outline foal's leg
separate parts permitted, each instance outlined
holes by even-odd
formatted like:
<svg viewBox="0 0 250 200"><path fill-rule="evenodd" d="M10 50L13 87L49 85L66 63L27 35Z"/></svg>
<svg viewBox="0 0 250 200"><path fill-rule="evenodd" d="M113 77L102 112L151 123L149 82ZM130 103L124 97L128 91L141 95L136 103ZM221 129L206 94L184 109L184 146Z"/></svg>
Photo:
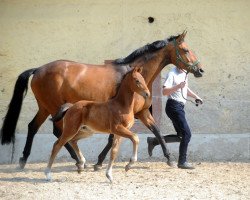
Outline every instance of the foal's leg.
<svg viewBox="0 0 250 200"><path fill-rule="evenodd" d="M100 153L98 157L98 161L94 166L94 170L97 171L102 168L102 164L107 154L111 148L112 146L114 135L112 134L110 134L108 139L108 143L107 144L101 153Z"/></svg>
<svg viewBox="0 0 250 200"><path fill-rule="evenodd" d="M174 166L174 163L172 162L172 158L170 153L165 143L180 142L180 140L178 136L171 136L173 135L168 136L164 136L165 142L164 141L162 138L160 131L156 124L154 119L149 111L149 110L146 109L136 114L136 117L140 119L149 130L153 132L153 133L156 137L161 145L164 155L168 160L167 164L170 166ZM113 136L111 133L109 136L108 142L104 149L103 150L99 155L97 164L94 165L94 169L97 170L101 169L102 164L106 156L112 145L113 140Z"/></svg>
<svg viewBox="0 0 250 200"><path fill-rule="evenodd" d="M30 123L29 122L28 129L28 135L27 137L25 146L23 152L23 157L20 158L19 161L20 168L23 169L25 166L28 158L30 154L33 141L35 135L40 127L44 122L48 116L49 114L43 107L39 106L39 109L36 115Z"/></svg>
<svg viewBox="0 0 250 200"><path fill-rule="evenodd" d="M76 160L76 165L81 164L79 160L79 158L73 148L69 143L67 143L64 145L67 150L70 154L73 159ZM57 125L54 123L53 124L53 133L58 139L61 136L62 132L61 133L61 128L58 127L62 127L62 125L58 125L58 122Z"/></svg>
<svg viewBox="0 0 250 200"><path fill-rule="evenodd" d="M63 138L61 137L54 143L52 151L49 161L49 162L45 171L45 174L48 181L50 181L52 179L51 174L51 168L55 158L59 151L62 147L67 141Z"/></svg>
<svg viewBox="0 0 250 200"><path fill-rule="evenodd" d="M127 138L128 138L132 141L133 145L133 154L131 158L130 157L130 162L126 165L125 170L128 171L130 169L132 164L137 161L137 154L138 150L139 138L136 134L132 132L128 129L121 125L118 126L117 125L114 131L114 134L117 135Z"/></svg>
<svg viewBox="0 0 250 200"><path fill-rule="evenodd" d="M52 151L47 167L45 171L45 174L47 178L47 180L51 180L51 168L55 158L60 149L76 135L79 129L80 125L80 124L75 123L73 124L65 117L64 131L63 132L59 139L55 142L53 147Z"/></svg>
<svg viewBox="0 0 250 200"><path fill-rule="evenodd" d="M138 147L139 141L139 137L135 134L134 134L131 132L132 133L131 138L130 138L133 143L133 154L131 158L129 163L127 164L125 168L126 172L130 169L131 169L131 165L135 163L134 162L138 161L137 160Z"/></svg>
<svg viewBox="0 0 250 200"><path fill-rule="evenodd" d="M113 139L113 142L110 154L110 158L108 166L106 172L106 177L110 180L111 184L113 182L112 169L113 164L115 159L116 159L117 155L120 145L121 141L121 137L116 135L115 135Z"/></svg>
<svg viewBox="0 0 250 200"><path fill-rule="evenodd" d="M77 142L77 140L74 140L70 142L70 143L77 155L79 159L79 163L76 164L76 165L78 169L78 173L81 173L85 167L86 160L79 148Z"/></svg>

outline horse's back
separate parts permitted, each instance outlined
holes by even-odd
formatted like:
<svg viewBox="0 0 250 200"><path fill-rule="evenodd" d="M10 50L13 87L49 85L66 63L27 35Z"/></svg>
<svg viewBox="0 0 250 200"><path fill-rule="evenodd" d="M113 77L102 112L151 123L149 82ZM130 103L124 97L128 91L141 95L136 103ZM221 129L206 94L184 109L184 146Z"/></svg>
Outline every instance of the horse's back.
<svg viewBox="0 0 250 200"><path fill-rule="evenodd" d="M38 68L33 77L31 82L31 86L34 94L39 104L43 105L47 111L51 114L55 114L61 105L67 102L74 103L82 99L86 100L90 100L105 101L116 94L116 88L118 83L121 78L119 73L112 64L104 65L92 65L79 63L71 61L62 60L58 60L47 64L42 66Z"/></svg>

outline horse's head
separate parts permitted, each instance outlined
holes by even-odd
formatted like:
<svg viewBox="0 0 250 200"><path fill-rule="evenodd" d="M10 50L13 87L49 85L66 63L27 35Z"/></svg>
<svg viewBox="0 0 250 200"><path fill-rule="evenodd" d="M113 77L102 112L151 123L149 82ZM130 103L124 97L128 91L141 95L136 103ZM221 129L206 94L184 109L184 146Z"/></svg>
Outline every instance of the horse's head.
<svg viewBox="0 0 250 200"><path fill-rule="evenodd" d="M193 52L193 51L188 48L188 46L184 40L184 39L186 35L187 31L184 31L182 34L172 40L172 44L173 46L171 54L171 59L172 63L180 69L193 73L195 77L202 77L204 71L201 66L201 64L198 60L196 56Z"/></svg>
<svg viewBox="0 0 250 200"><path fill-rule="evenodd" d="M145 80L141 74L143 69L141 66L139 67L134 67L134 68L131 73L131 84L130 84L133 91L139 94L145 98L148 98L150 96L150 92L145 81Z"/></svg>

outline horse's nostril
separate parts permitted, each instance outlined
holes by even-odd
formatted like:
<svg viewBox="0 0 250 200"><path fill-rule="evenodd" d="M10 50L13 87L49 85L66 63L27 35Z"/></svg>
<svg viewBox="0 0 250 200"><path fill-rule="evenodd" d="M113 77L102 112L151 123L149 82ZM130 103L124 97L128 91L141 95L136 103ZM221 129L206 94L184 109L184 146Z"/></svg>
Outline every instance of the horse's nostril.
<svg viewBox="0 0 250 200"><path fill-rule="evenodd" d="M200 73L204 73L204 71L201 67L199 70Z"/></svg>

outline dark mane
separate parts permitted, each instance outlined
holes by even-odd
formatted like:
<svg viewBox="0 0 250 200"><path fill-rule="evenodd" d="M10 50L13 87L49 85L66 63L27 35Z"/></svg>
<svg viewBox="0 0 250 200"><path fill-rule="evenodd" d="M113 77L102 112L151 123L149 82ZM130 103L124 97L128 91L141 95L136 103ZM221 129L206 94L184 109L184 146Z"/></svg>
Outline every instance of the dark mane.
<svg viewBox="0 0 250 200"><path fill-rule="evenodd" d="M159 40L154 42L150 44L148 44L136 50L130 54L126 57L124 58L120 58L113 61L112 63L116 65L123 65L128 64L132 62L143 55L147 54L147 53L151 54L165 47L167 44L175 39L176 39L181 35L176 35L178 36L171 36L165 40Z"/></svg>
<svg viewBox="0 0 250 200"><path fill-rule="evenodd" d="M177 39L180 35L180 34L176 36L170 36L170 37L166 39L169 43L170 42Z"/></svg>

